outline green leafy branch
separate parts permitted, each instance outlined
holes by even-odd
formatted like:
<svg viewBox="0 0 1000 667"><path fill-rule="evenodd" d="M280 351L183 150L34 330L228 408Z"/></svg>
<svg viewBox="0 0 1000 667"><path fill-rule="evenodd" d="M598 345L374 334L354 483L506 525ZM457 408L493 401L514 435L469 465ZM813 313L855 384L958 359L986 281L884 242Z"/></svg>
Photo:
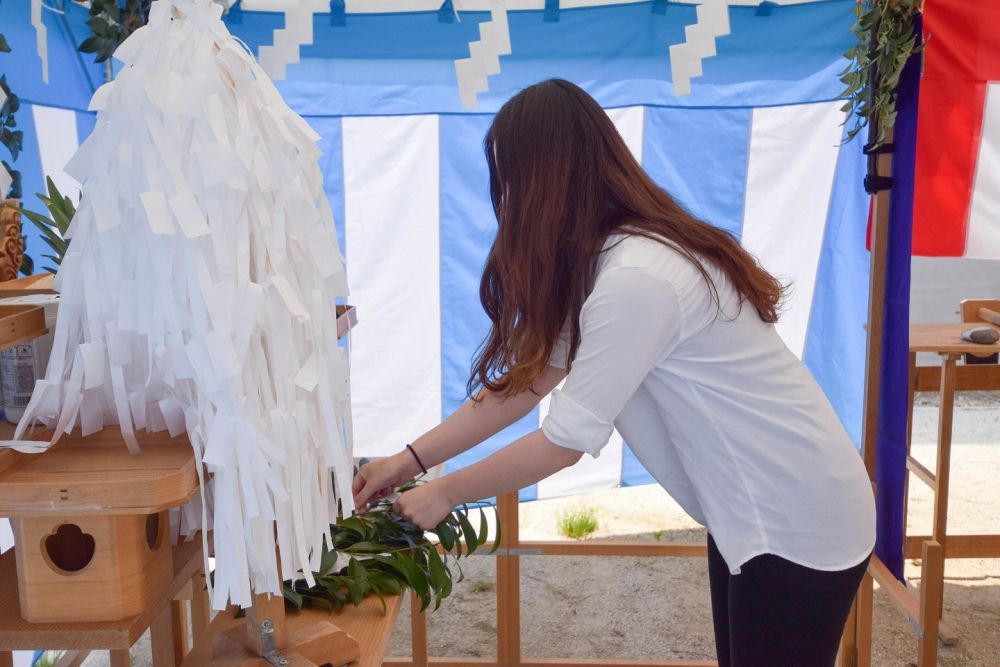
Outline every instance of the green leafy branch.
<svg viewBox="0 0 1000 667"><path fill-rule="evenodd" d="M851 30L858 38L857 44L843 55L851 62L839 77L846 87L840 97L847 100L841 109L849 114L845 123L853 123L847 132L847 140L852 139L867 126L876 132L869 140L875 146L883 145L896 120L897 87L904 67L911 56L920 52L924 46L918 45L914 27L915 16L921 10L922 0L866 0L855 7L856 20Z"/></svg>
<svg viewBox="0 0 1000 667"><path fill-rule="evenodd" d="M0 75L0 88L5 98L0 108L0 142L8 151L11 163L16 161L23 146L23 131L16 130L16 120L14 114L18 111L20 104L19 97L11 91L4 75ZM21 197L21 175L5 161L0 161L10 174L12 178L11 188L9 193L0 192L0 199L7 197L16 199ZM0 52L9 52L10 50L5 39L0 34Z"/></svg>
<svg viewBox="0 0 1000 667"><path fill-rule="evenodd" d="M70 239L66 236L71 222L76 210L72 200L67 196L62 195L50 177L46 177L48 194L36 193L37 197L46 207L51 217L19 207L20 214L31 222L40 232L43 240L51 250L51 254L42 255L56 265L44 268L51 273L56 273L69 247ZM29 275L33 272L33 261L31 267L22 267L22 271Z"/></svg>
<svg viewBox="0 0 1000 667"><path fill-rule="evenodd" d="M125 0L123 4L116 0L92 0L87 24L92 34L79 45L80 52L97 54L95 60L99 63L109 60L119 45L123 42L136 30L146 24L152 0Z"/></svg>
<svg viewBox="0 0 1000 667"><path fill-rule="evenodd" d="M417 594L423 611L433 604L435 610L451 593L455 582L463 579L459 558L470 556L488 541L487 508L494 509L488 504L461 505L430 531L424 531L405 518L393 512L391 502L384 501L368 512L339 520L331 528L333 545L324 545L319 572L314 572L315 586L307 587L304 581L285 581L284 592L286 603L298 609L308 606L336 609L348 604L358 605L368 596L377 596L385 606L385 595L398 595L407 587ZM499 548L499 525L490 554ZM348 557L347 565L340 568L338 554ZM478 529L473 523L473 513L477 513ZM434 535L439 543L429 540L427 535Z"/></svg>

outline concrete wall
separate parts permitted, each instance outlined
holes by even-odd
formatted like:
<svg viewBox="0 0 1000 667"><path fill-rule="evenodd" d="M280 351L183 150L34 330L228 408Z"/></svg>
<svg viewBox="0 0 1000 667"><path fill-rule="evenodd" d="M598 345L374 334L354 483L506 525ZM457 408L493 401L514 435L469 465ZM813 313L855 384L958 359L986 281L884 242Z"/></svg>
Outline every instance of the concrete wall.
<svg viewBox="0 0 1000 667"><path fill-rule="evenodd" d="M960 301L965 298L1000 298L1000 261L951 258L931 258L915 257L912 261L911 302L910 314L912 322L959 322L958 310Z"/></svg>

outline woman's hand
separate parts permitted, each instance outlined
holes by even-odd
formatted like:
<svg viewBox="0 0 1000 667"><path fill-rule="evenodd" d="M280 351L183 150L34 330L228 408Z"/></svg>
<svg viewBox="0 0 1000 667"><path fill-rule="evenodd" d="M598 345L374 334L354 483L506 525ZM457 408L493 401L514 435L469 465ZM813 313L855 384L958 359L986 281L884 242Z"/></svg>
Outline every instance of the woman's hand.
<svg viewBox="0 0 1000 667"><path fill-rule="evenodd" d="M430 530L436 527L452 510L455 504L450 499L446 491L446 477L416 487L401 494L395 503L394 508L397 513L411 521L423 530Z"/></svg>
<svg viewBox="0 0 1000 667"><path fill-rule="evenodd" d="M363 511L370 505L393 493L394 489L413 478L419 470L414 469L415 460L406 450L386 458L377 460L362 466L354 478L352 488L355 506L359 511Z"/></svg>

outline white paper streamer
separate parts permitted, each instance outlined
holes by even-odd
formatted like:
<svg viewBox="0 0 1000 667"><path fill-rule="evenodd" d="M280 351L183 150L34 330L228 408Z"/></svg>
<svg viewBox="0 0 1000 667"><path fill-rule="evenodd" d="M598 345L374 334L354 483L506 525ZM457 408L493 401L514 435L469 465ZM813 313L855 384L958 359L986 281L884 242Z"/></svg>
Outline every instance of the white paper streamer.
<svg viewBox="0 0 1000 667"><path fill-rule="evenodd" d="M274 44L259 47L258 57L260 65L272 80L285 80L287 65L299 62L301 46L313 44L313 18L317 11L315 4L306 0L294 0L294 4L284 10L285 27L274 31Z"/></svg>
<svg viewBox="0 0 1000 667"><path fill-rule="evenodd" d="M73 240L57 278L61 302L47 375L38 383L11 446L30 452L43 451L51 443L20 440L36 421L61 433L80 427L89 432L118 423L129 449L136 449L135 429L187 433L196 456L212 475L201 479L204 502L186 509L180 531L191 534L191 518L214 531L216 565L213 607L222 610L228 601L248 606L254 592L280 594L282 579L309 575L340 502L345 513L352 512L349 371L346 350L338 345L334 301L348 292L331 211L322 187L315 132L286 106L271 82L220 21L221 7L210 0L159 0L153 4L148 25L136 31L115 54L125 65L115 81L100 88L91 104L99 110L95 129L66 169L82 184L83 202L68 232ZM184 90L182 103L170 96Z"/></svg>
<svg viewBox="0 0 1000 667"><path fill-rule="evenodd" d="M479 93L487 92L489 88L488 76L498 74L501 70L499 56L511 54L511 48L506 0L490 0L491 20L479 23L480 39L469 44L470 57L454 61L461 102L464 109L473 109L478 105L477 97Z"/></svg>
<svg viewBox="0 0 1000 667"><path fill-rule="evenodd" d="M6 198L8 192L12 181L12 178L6 167L0 164L0 200ZM7 99L7 95L0 88L0 106L1 108Z"/></svg>
<svg viewBox="0 0 1000 667"><path fill-rule="evenodd" d="M12 182L12 176L4 166L0 164L0 200L6 198Z"/></svg>
<svg viewBox="0 0 1000 667"><path fill-rule="evenodd" d="M730 34L729 8L725 0L710 0L696 7L697 22L685 27L685 43L670 46L669 53L674 95L686 95L691 93L691 78L703 75L702 62L704 58L716 55L716 45L715 41L717 37Z"/></svg>
<svg viewBox="0 0 1000 667"><path fill-rule="evenodd" d="M49 84L48 67L47 29L42 20L42 0L31 0L31 22L36 31L36 42L37 54L41 60L42 70L42 79L44 83Z"/></svg>

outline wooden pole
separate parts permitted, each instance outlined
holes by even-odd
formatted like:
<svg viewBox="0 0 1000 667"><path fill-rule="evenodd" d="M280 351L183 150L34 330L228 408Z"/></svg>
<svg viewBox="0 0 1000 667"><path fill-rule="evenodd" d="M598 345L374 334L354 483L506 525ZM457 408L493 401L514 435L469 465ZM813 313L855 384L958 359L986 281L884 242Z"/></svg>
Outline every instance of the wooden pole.
<svg viewBox="0 0 1000 667"><path fill-rule="evenodd" d="M869 297L866 356L866 370L864 398L862 453L870 478L874 479L877 448L878 407L881 383L882 352L884 337L884 305L888 257L890 194L889 190L882 190L873 197L873 207L871 237ZM878 175L887 176L892 173L892 155L888 153L877 154ZM891 130L885 140L890 144L893 139Z"/></svg>
<svg viewBox="0 0 1000 667"><path fill-rule="evenodd" d="M869 297L867 333L861 454L870 478L874 481L877 449L878 412L881 384L882 353L884 338L884 305L888 258L890 195L889 190L882 190L872 197L872 208ZM868 606L864 609L859 609L859 598L854 599L841 642L841 666L846 667L870 667L872 598L868 596L863 602ZM876 155L877 175L889 176L892 172L892 156L889 152ZM886 142L891 144L894 135L891 130L887 133ZM861 651L868 646L867 656Z"/></svg>
<svg viewBox="0 0 1000 667"><path fill-rule="evenodd" d="M919 605L919 614L920 638L918 644L918 667L937 667L938 631L942 609L944 565L944 554L942 546L932 539L923 544L922 555L921 593Z"/></svg>
<svg viewBox="0 0 1000 667"><path fill-rule="evenodd" d="M506 667L519 667L521 663L520 652L520 626L519 605L520 591L519 556L509 553L519 548L518 496L515 492L501 496L498 500L498 516L501 532L501 554L497 558L497 648L498 662Z"/></svg>
<svg viewBox="0 0 1000 667"><path fill-rule="evenodd" d="M420 610L420 601L416 593L411 592L410 599L411 621L411 659L413 667L428 667L427 619L426 614Z"/></svg>

